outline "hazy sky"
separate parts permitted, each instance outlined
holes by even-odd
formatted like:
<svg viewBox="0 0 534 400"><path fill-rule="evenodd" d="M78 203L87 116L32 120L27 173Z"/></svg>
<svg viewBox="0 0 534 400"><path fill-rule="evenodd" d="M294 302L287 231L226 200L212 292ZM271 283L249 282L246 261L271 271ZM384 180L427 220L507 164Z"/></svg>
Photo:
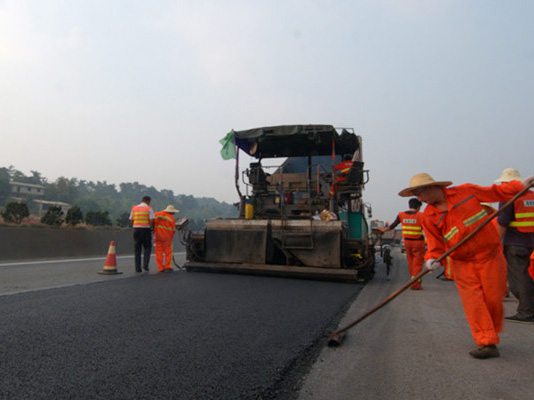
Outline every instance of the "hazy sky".
<svg viewBox="0 0 534 400"><path fill-rule="evenodd" d="M176 1L166 0L0 0L0 113L1 167L12 165L26 174L35 169L52 181L61 176L112 183L134 182L195 196L235 202L234 161L222 161L219 141L229 131L272 125L317 123L352 128L363 137L363 154L371 179L364 192L364 200L373 205L374 217L392 221L398 211L407 208L407 200L396 195L416 173L426 171L436 179L490 185L506 167L516 167L525 177L534 173L533 151L534 97L534 1L460 0L275 0L271 1L207 0Z"/></svg>

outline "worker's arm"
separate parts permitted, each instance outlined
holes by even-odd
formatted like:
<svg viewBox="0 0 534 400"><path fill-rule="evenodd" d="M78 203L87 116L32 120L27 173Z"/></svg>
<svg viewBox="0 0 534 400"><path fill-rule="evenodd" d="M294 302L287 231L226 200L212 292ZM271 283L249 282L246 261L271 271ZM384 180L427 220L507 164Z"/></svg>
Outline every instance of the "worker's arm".
<svg viewBox="0 0 534 400"><path fill-rule="evenodd" d="M155 215L154 211L152 207L149 207L149 218L152 231L153 230L155 229Z"/></svg>
<svg viewBox="0 0 534 400"><path fill-rule="evenodd" d="M396 228L400 223L400 218L397 214L397 216L393 223L390 225L386 227L378 227L378 230L383 233L387 232Z"/></svg>
<svg viewBox="0 0 534 400"><path fill-rule="evenodd" d="M425 260L436 259L440 257L446 250L441 234L434 224L429 218L425 216L422 222L422 226L425 234L427 245L427 250L425 256Z"/></svg>
<svg viewBox="0 0 534 400"><path fill-rule="evenodd" d="M508 208L501 211L497 218L497 225L496 223L498 235L502 239L509 225L515 218L515 204L511 204ZM500 203L498 208L501 208L505 203Z"/></svg>
<svg viewBox="0 0 534 400"><path fill-rule="evenodd" d="M481 202L505 202L507 201L523 189L523 184L518 181L513 181L509 182L504 182L500 184L495 184L491 186L484 187L468 183L457 186L456 188L467 189Z"/></svg>

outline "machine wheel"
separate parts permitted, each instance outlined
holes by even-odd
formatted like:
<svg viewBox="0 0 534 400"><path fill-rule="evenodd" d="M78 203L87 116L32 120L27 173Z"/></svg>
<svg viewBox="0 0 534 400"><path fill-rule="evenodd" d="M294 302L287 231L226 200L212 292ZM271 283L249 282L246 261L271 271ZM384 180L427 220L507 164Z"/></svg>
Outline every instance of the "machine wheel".
<svg viewBox="0 0 534 400"><path fill-rule="evenodd" d="M374 254L369 255L372 259L367 266L359 270L358 269L358 274L357 276L358 280L362 280L366 282L367 282L373 279L375 272L375 258Z"/></svg>

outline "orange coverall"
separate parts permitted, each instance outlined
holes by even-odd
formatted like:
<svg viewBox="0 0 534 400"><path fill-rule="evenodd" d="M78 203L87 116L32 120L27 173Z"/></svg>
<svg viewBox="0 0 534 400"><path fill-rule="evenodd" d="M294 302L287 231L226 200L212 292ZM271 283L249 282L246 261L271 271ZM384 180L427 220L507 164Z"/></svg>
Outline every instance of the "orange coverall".
<svg viewBox="0 0 534 400"><path fill-rule="evenodd" d="M444 272L444 274L447 279L454 280L453 276L452 267L453 262L451 258L450 257L446 257L445 267Z"/></svg>
<svg viewBox="0 0 534 400"><path fill-rule="evenodd" d="M454 278L461 298L466 317L471 329L473 338L478 346L494 345L499 343L498 333L502 330L503 314L502 300L506 289L506 262L502 253L499 236L494 224L487 224L482 230L451 254ZM443 189L446 197L448 210L441 210L429 204L424 211L423 225L427 239L428 249L424 259L437 258L472 231L487 218L488 213L479 202L489 202L506 201L523 188L519 180L507 183L485 187L469 184Z"/></svg>
<svg viewBox="0 0 534 400"><path fill-rule="evenodd" d="M454 275L452 271L453 269L452 265L453 263L451 257L446 257L446 261L445 265L444 274L447 279L454 280ZM483 206L483 207L490 215L493 214L496 210L492 207L484 205ZM497 228L497 218L494 218L491 223ZM502 252L502 244L500 247L500 251ZM508 293L508 291L505 292Z"/></svg>
<svg viewBox="0 0 534 400"><path fill-rule="evenodd" d="M171 263L173 255L173 249L172 242L176 229L174 216L170 213L163 211L155 213L155 222L154 226L155 238L155 257L158 271L172 270Z"/></svg>
<svg viewBox="0 0 534 400"><path fill-rule="evenodd" d="M334 167L335 171L335 184L346 181L347 175L351 168L354 163L350 160L346 160L339 163ZM329 194L332 195L334 194L334 184L332 184L330 190ZM339 176L338 173L342 173Z"/></svg>

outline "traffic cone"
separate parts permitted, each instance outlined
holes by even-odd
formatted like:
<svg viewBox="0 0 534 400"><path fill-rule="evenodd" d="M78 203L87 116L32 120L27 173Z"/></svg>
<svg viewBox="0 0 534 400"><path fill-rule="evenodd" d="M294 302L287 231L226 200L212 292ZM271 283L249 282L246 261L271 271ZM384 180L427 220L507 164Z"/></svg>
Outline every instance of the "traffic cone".
<svg viewBox="0 0 534 400"><path fill-rule="evenodd" d="M105 264L102 271L98 272L99 274L108 275L116 274L120 274L123 272L118 272L117 269L115 245L114 241L111 241L110 244Z"/></svg>

